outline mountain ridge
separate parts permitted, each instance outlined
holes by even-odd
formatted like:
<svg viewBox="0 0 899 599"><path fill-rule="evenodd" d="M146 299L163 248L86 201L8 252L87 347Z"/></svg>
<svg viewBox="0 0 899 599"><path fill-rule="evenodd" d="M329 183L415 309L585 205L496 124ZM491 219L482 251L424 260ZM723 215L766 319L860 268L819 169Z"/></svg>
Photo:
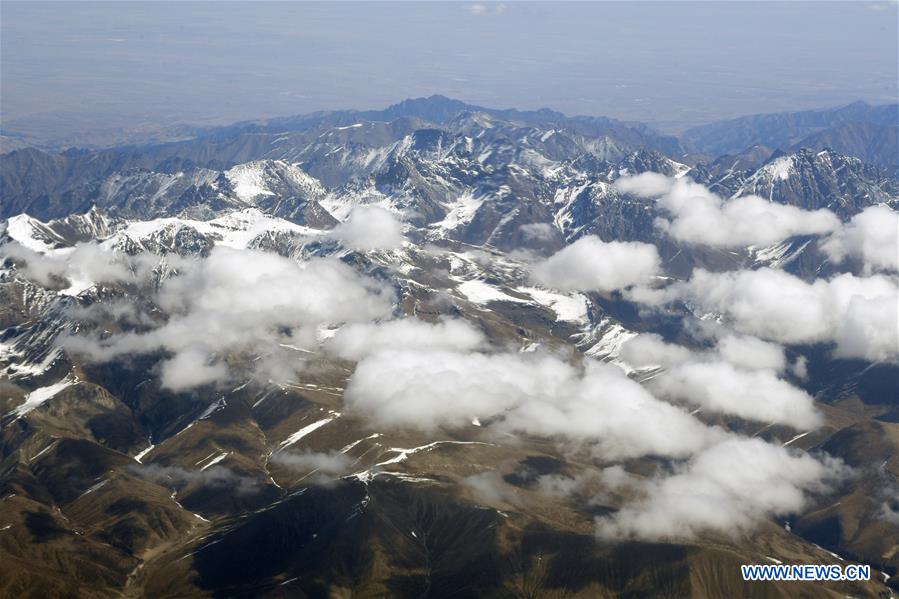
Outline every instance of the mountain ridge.
<svg viewBox="0 0 899 599"><path fill-rule="evenodd" d="M700 151L715 154L740 152L754 145L762 145L775 148L786 149L802 143L804 139L828 129L843 125L861 123L886 127L899 126L899 104L871 105L861 100L839 107L826 109L757 114L709 123L688 129L681 136L682 140Z"/></svg>

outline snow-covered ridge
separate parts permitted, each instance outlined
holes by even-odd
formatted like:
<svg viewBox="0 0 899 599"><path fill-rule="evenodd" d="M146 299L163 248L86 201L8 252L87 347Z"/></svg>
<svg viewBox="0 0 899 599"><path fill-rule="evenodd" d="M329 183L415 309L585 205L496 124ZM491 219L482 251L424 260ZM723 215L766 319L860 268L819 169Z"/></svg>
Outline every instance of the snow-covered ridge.
<svg viewBox="0 0 899 599"><path fill-rule="evenodd" d="M45 224L38 220L26 214L21 214L7 219L6 232L9 237L27 248L37 252L44 252L53 249L53 245L49 243L46 236L47 232Z"/></svg>
<svg viewBox="0 0 899 599"><path fill-rule="evenodd" d="M772 268L782 268L793 261L811 244L811 240L800 242L793 240L787 240L767 247L759 248L751 246L747 249L753 258L756 265L763 265Z"/></svg>
<svg viewBox="0 0 899 599"><path fill-rule="evenodd" d="M318 196L323 196L326 191L318 180L301 170L296 164L292 164L282 160L260 160L237 165L223 173L231 185L234 193L239 199L245 202L252 203L261 196L274 196L284 192L286 188L299 191L309 195Z"/></svg>
<svg viewBox="0 0 899 599"><path fill-rule="evenodd" d="M295 224L283 219L266 215L256 208L247 208L208 221L174 218L164 218L145 221L132 221L121 231L103 243L118 247L126 239L139 242L150 238L168 229L190 228L213 240L215 244L238 249L244 249L250 246L251 242L262 234L270 232L287 232L305 236L315 237L323 234L322 230Z"/></svg>
<svg viewBox="0 0 899 599"><path fill-rule="evenodd" d="M245 208L208 221L171 217L142 221L138 220L122 221L116 231L107 237L95 239L106 247L113 249L122 246L126 241L141 242L157 236L163 232L189 228L207 237L216 244L236 248L246 248L259 235L269 232L286 232L313 237L322 235L324 231L296 224L281 218L268 216L257 208ZM20 215L9 219L8 235L11 239L32 250L42 254L48 254L68 251L70 248L56 248L43 240L41 233L47 231L52 234L52 223L43 223L27 215Z"/></svg>

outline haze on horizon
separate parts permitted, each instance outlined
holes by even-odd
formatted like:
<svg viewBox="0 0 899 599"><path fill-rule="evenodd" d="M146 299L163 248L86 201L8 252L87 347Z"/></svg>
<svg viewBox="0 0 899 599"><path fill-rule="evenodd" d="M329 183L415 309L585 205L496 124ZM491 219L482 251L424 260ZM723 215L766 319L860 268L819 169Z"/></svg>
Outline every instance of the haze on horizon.
<svg viewBox="0 0 899 599"><path fill-rule="evenodd" d="M828 107L861 99L878 104L897 100L897 2L808 2L468 3L464 2L332 3L295 3L17 2L3 1L0 56L1 116L5 132L74 127L163 126L177 122L218 123L347 108L380 108L405 98L440 94L489 107L552 108L570 114L588 114L643 121L673 131L697 123L755 113Z"/></svg>

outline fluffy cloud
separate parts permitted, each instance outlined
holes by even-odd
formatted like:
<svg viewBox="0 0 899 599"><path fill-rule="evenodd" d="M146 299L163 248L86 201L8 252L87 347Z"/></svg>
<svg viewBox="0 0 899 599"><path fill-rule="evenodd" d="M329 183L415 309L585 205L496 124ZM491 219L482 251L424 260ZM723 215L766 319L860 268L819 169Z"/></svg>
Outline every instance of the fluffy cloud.
<svg viewBox="0 0 899 599"><path fill-rule="evenodd" d="M679 366L651 381L651 388L662 396L681 400L707 408L712 411L758 421L783 424L799 429L812 429L822 424L822 417L817 413L811 396L776 376L772 371L766 370L751 371L739 369L726 362L695 362Z"/></svg>
<svg viewBox="0 0 899 599"><path fill-rule="evenodd" d="M61 293L74 295L98 283L134 282L146 276L159 259L154 256L146 255L128 256L116 253L95 243L80 243L71 248L52 250L46 253L38 253L12 240L0 247L0 262L6 259L13 259L17 263L19 271L27 278L45 286L58 288L64 284L69 286L62 289Z"/></svg>
<svg viewBox="0 0 899 599"><path fill-rule="evenodd" d="M782 346L761 340L754 337L735 335L726 335L717 342L717 350L720 356L730 364L752 370L768 369L777 372L781 372L787 367L787 360Z"/></svg>
<svg viewBox="0 0 899 599"><path fill-rule="evenodd" d="M821 460L755 439L732 437L701 452L669 476L647 480L637 488L643 496L610 517L597 520L597 532L600 537L614 539L674 540L689 539L708 531L734 535L745 531L764 519L797 512L806 505L807 493L825 491L828 483L844 475L843 465L831 459Z"/></svg>
<svg viewBox="0 0 899 599"><path fill-rule="evenodd" d="M234 472L218 465L199 470L187 470L180 466L167 466L155 464L147 464L145 465L135 465L131 467L132 472L141 477L172 488L180 488L190 484L195 484L225 490L242 495L250 495L259 492L261 487L257 480Z"/></svg>
<svg viewBox="0 0 899 599"><path fill-rule="evenodd" d="M389 210L376 206L360 206L353 209L347 220L334 228L331 234L346 247L362 251L392 249L402 246L404 240L402 225Z"/></svg>
<svg viewBox="0 0 899 599"><path fill-rule="evenodd" d="M705 187L683 178L676 181L669 192L658 201L659 206L671 215L673 219L660 221L661 228L680 241L717 247L743 247L751 245L769 245L796 235L828 233L838 229L840 225L838 218L828 210L805 211L796 207L774 203L757 196L746 196L725 201Z"/></svg>
<svg viewBox="0 0 899 599"><path fill-rule="evenodd" d="M327 453L306 451L301 453L283 452L275 452L270 459L271 463L291 469L306 472L315 472L324 474L337 475L346 473L351 467L354 460L345 454L337 453Z"/></svg>
<svg viewBox="0 0 899 599"><path fill-rule="evenodd" d="M447 320L432 324L412 318L378 323L363 323L351 324L341 328L335 336L326 342L325 347L328 351L342 358L350 360L359 360L368 355L392 348L403 348L407 350L422 350L445 349L463 351L475 350L487 342L482 333L463 320Z"/></svg>
<svg viewBox="0 0 899 599"><path fill-rule="evenodd" d="M170 389L182 390L223 379L227 371L222 360L228 352L244 352L257 358L246 361L262 376L283 380L292 376L303 365L296 352L296 348L316 344L316 332L319 327L366 321L390 315L393 297L385 287L358 274L345 264L333 259L315 259L301 263L269 253L216 247L207 258L186 263L179 275L167 279L156 294L155 301L169 316L163 325L145 332L129 332L102 339L90 337L70 337L63 340L64 347L98 361L110 360L123 354L163 351L174 354L161 365L162 383Z"/></svg>
<svg viewBox="0 0 899 599"><path fill-rule="evenodd" d="M809 283L782 271L765 268L753 271L714 273L698 270L687 283L674 286L673 294L696 304L705 311L720 314L737 331L781 343L800 344L823 342L836 342L835 355L843 357L854 357L873 361L896 360L899 354L899 318L896 308L899 297L896 281L886 276L858 277L846 273L827 281L819 280Z"/></svg>
<svg viewBox="0 0 899 599"><path fill-rule="evenodd" d="M619 356L621 360L634 367L642 368L653 367L671 368L689 361L695 355L690 349L677 345L664 342L660 336L652 334L641 334L623 343Z"/></svg>
<svg viewBox="0 0 899 599"><path fill-rule="evenodd" d="M533 279L544 286L567 291L577 290L586 291L608 292L625 289L634 285L646 283L659 272L660 262L658 253L654 245L635 242L605 242L594 236L585 236L563 249L544 261L535 264L531 271Z"/></svg>
<svg viewBox="0 0 899 599"><path fill-rule="evenodd" d="M507 5L503 3L496 4L494 3L475 3L473 4L468 4L463 6L463 9L470 14L476 16L501 15L507 10Z"/></svg>
<svg viewBox="0 0 899 599"><path fill-rule="evenodd" d="M632 366L640 367L659 366L665 368L672 368L693 360L722 360L739 367L750 370L768 369L777 372L782 372L787 366L786 357L782 346L749 336L725 333L718 341L713 351L696 351L679 345L667 343L658 335L650 334L641 334L625 342L620 350L620 358Z"/></svg>
<svg viewBox="0 0 899 599"><path fill-rule="evenodd" d="M523 236L527 239L538 241L546 241L555 239L560 236L558 229L554 226L548 223L529 223L523 225L519 228Z"/></svg>
<svg viewBox="0 0 899 599"><path fill-rule="evenodd" d="M627 177L623 177L615 181L613 187L619 191L624 193L646 198L657 198L662 196L670 191L674 183L675 179L658 173L650 172L645 172L634 176Z"/></svg>
<svg viewBox="0 0 899 599"><path fill-rule="evenodd" d="M665 373L650 380L649 388L662 397L694 404L714 412L738 416L747 419L784 424L800 429L809 429L820 425L822 421L814 406L813 397L778 377L777 373L786 369L786 359L780 346L749 337L724 336L713 351L693 352L683 347L665 343L655 335L640 335L624 344L620 357L633 366L661 366L667 369Z"/></svg>
<svg viewBox="0 0 899 599"><path fill-rule="evenodd" d="M685 178L673 179L654 173L645 173L634 177L621 179L614 184L621 191L648 197L658 197L658 206L669 214L669 218L661 218L656 221L657 226L675 239L686 243L726 248L746 247L752 245L766 246L796 235L832 233L840 228L840 220L829 210L806 211L793 206L774 203L757 196L746 196L725 201L706 187Z"/></svg>
<svg viewBox="0 0 899 599"><path fill-rule="evenodd" d="M829 257L839 264L846 258L850 257L860 260L868 273L875 271L899 271L899 213L885 206L871 206L853 217L850 222L821 243L821 247Z"/></svg>
<svg viewBox="0 0 899 599"><path fill-rule="evenodd" d="M98 303L92 303L84 306L80 305L75 305L69 308L68 313L74 320L92 322L111 321L130 326L151 327L157 324L153 318L141 310L139 304L135 302L133 298L125 298L121 299L111 299Z"/></svg>
<svg viewBox="0 0 899 599"><path fill-rule="evenodd" d="M827 210L806 211L793 206L775 203L754 195L727 200L685 177L676 179L656 173L647 172L631 177L624 177L615 182L614 187L624 193L658 199L658 206L668 213L668 218L658 219L656 224L674 238L687 243L728 248L769 245L796 235L829 235L820 244L823 251L838 264L848 257L861 261L867 273L874 271L899 271L899 213L883 205L868 207L846 224L841 224L836 215Z"/></svg>
<svg viewBox="0 0 899 599"><path fill-rule="evenodd" d="M899 484L895 483L888 483L881 492L882 502L875 516L895 526L899 526Z"/></svg>
<svg viewBox="0 0 899 599"><path fill-rule="evenodd" d="M705 426L679 408L658 400L615 367L590 362L582 371L555 357L505 353L491 354L441 350L415 351L392 350L380 352L362 359L350 380L345 395L347 406L383 425L432 430L441 426L468 426L477 417L487 434L520 433L564 438L588 444L604 458L653 454L666 455L688 455L718 438L723 432Z"/></svg>
<svg viewBox="0 0 899 599"><path fill-rule="evenodd" d="M488 503L520 503L520 498L513 487L504 481L501 475L497 471L489 471L470 476L462 480L462 484L470 490L479 499Z"/></svg>
<svg viewBox="0 0 899 599"><path fill-rule="evenodd" d="M628 484L632 477L621 465L615 465L599 470L588 468L574 476L559 474L542 475L538 477L536 487L542 493L554 497L581 496L590 503L605 499L610 491L614 491Z"/></svg>
<svg viewBox="0 0 899 599"><path fill-rule="evenodd" d="M160 368L160 381L162 387L175 390L179 390L216 383L228 379L228 369L223 363L213 363L214 358L199 348L188 347L176 353L172 358L162 362Z"/></svg>

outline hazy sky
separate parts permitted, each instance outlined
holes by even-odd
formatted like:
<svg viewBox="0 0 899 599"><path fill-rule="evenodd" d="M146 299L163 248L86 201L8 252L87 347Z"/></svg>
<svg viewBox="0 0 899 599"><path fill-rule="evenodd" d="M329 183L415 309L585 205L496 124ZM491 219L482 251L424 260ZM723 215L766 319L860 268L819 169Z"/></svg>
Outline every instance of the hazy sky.
<svg viewBox="0 0 899 599"><path fill-rule="evenodd" d="M379 108L404 98L440 93L486 106L532 108L547 106L571 114L598 114L652 122L677 121L694 122L749 113L829 106L860 99L886 103L897 98L897 2L820 2L456 3L422 2L376 3L12 2L2 1L1 116L9 126L27 116L61 112L112 122L214 119L222 121L292 114L335 108Z"/></svg>

